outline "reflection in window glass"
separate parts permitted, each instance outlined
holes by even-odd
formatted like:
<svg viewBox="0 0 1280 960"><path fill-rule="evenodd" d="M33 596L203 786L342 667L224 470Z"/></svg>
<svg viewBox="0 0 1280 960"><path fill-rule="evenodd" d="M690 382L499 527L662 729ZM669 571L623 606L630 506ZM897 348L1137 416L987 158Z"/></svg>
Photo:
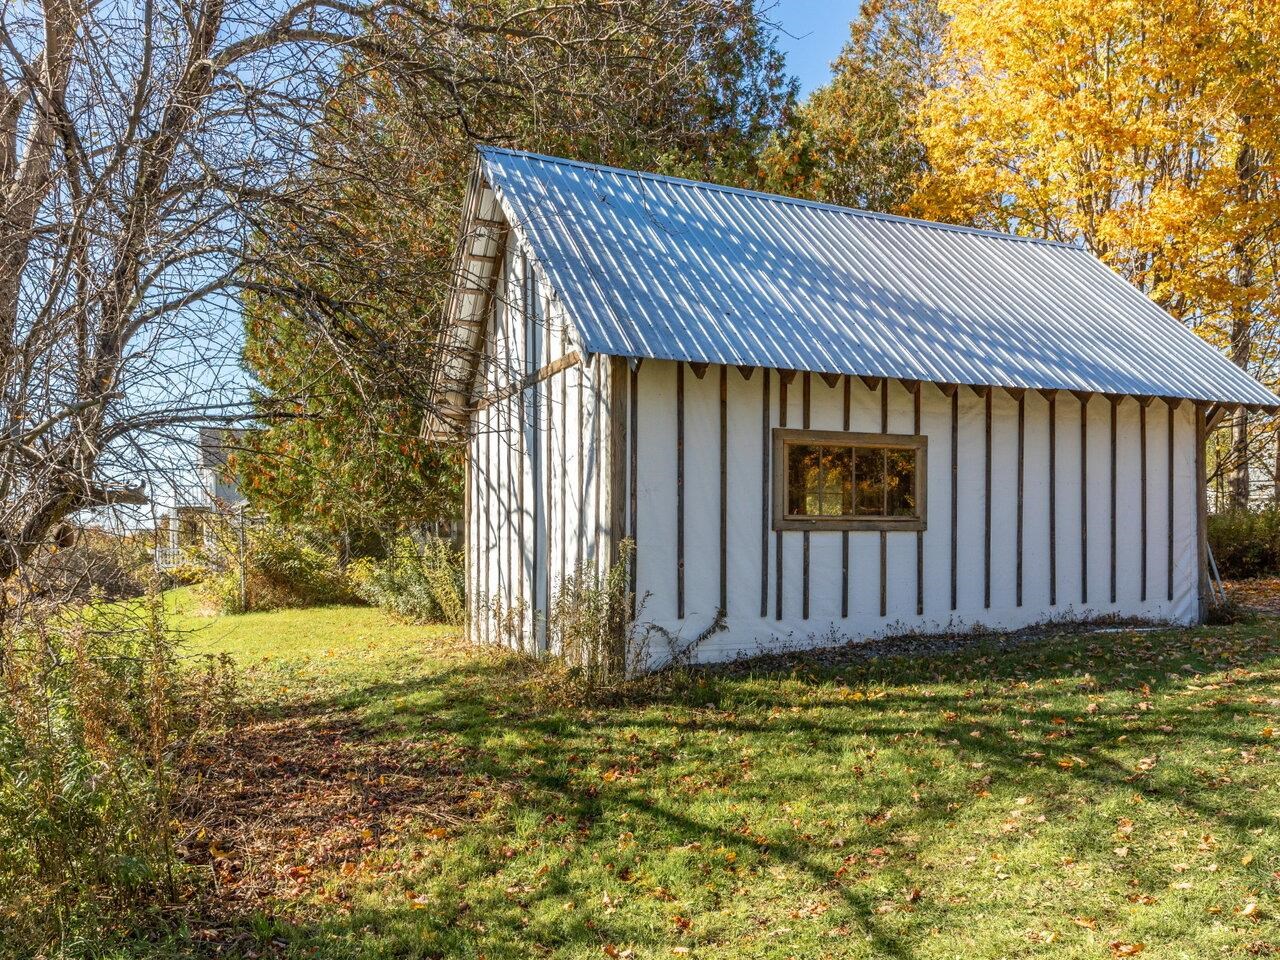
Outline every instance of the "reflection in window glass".
<svg viewBox="0 0 1280 960"><path fill-rule="evenodd" d="M788 516L822 518L909 518L917 516L916 489L917 448L911 447L858 447L846 444L788 443L785 448L786 511Z"/></svg>
<svg viewBox="0 0 1280 960"><path fill-rule="evenodd" d="M916 511L915 496L915 461L914 450L890 449L885 451L886 459L885 482L885 515L893 517L897 516L914 517Z"/></svg>
<svg viewBox="0 0 1280 960"><path fill-rule="evenodd" d="M856 514L860 516L881 516L884 511L884 450L877 448L857 448L855 458L856 507Z"/></svg>
<svg viewBox="0 0 1280 960"><path fill-rule="evenodd" d="M853 448L846 446L825 447L825 480L823 506L825 516L848 516L853 514Z"/></svg>
<svg viewBox="0 0 1280 960"><path fill-rule="evenodd" d="M790 449L788 461L788 512L794 515L808 516L816 515L819 498L821 447L814 445L792 445Z"/></svg>

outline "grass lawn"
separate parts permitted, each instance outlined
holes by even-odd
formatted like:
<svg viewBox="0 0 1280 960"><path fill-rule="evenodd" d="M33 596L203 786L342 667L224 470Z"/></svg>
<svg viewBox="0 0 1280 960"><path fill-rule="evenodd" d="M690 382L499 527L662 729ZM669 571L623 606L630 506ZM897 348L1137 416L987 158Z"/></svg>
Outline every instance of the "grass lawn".
<svg viewBox="0 0 1280 960"><path fill-rule="evenodd" d="M375 610L341 608L214 619L192 615L178 610L195 650L232 654L260 718L204 774L214 794L240 806L234 818L211 819L203 838L224 913L188 936L228 953L330 958L737 957L1208 957L1280 954L1280 737L1280 623L1273 620L1187 632L1069 635L1001 654L979 645L962 655L888 660L835 670L674 678L639 688L612 705L584 705L550 692L509 659L466 652L446 630L397 625Z"/></svg>

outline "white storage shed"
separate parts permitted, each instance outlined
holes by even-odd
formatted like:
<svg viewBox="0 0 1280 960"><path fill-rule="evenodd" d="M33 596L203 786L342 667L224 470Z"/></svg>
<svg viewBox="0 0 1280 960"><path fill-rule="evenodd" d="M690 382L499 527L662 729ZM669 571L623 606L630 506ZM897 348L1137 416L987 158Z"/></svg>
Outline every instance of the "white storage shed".
<svg viewBox="0 0 1280 960"><path fill-rule="evenodd" d="M435 384L445 418L468 437L467 577L474 639L546 645L546 612L565 577L584 564L603 573L627 538L636 544L630 574L647 636L664 638L648 661L660 667L675 637L700 661L897 633L1021 627L1045 621L1122 616L1189 624L1202 617L1209 584L1205 566L1204 436L1219 418L1239 407L1274 410L1280 400L1079 247L860 211L731 188L484 147L470 184L446 331L451 362Z"/></svg>

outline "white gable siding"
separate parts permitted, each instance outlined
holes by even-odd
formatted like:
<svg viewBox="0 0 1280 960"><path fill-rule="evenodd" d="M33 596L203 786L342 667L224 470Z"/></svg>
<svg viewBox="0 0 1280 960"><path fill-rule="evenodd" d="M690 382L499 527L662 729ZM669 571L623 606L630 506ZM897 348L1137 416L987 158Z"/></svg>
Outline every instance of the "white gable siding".
<svg viewBox="0 0 1280 960"><path fill-rule="evenodd" d="M475 393L478 399L489 398L474 414L468 448L467 584L472 638L481 643L510 643L530 651L545 649L548 601L582 562L604 567L607 544L607 465L600 452L607 449L606 356L575 363L520 390L515 385L577 352L572 330L537 269L514 245L508 250L491 309ZM510 632L495 619L495 610L507 612Z"/></svg>

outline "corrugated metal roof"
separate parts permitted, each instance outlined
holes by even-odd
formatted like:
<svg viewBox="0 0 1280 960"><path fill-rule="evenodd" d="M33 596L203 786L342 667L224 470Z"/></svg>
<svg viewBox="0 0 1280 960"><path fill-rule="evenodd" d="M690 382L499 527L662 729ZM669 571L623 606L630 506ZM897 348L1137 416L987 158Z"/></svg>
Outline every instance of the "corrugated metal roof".
<svg viewBox="0 0 1280 960"><path fill-rule="evenodd" d="M708 184L492 148L481 148L481 167L517 234L523 236L577 328L583 349L593 353L984 385L1175 397L1217 402L1276 405L1276 397L1086 251L1073 246L884 215Z"/></svg>

